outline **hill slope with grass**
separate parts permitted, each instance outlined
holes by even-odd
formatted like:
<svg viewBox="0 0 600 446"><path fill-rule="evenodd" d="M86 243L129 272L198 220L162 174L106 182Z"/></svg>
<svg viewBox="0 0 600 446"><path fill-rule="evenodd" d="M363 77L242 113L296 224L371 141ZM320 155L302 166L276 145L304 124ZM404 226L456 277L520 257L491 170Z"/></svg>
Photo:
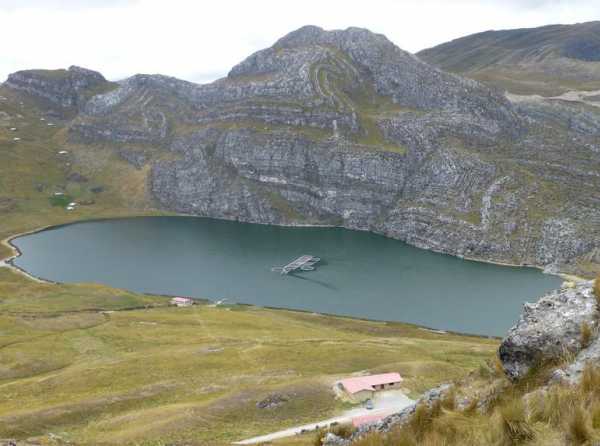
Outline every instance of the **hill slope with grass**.
<svg viewBox="0 0 600 446"><path fill-rule="evenodd" d="M98 285L59 285L34 283L5 268L0 270L0 437L56 444L107 445L222 445L245 438L329 417L347 407L334 396L332 386L337 379L363 371L377 372L400 371L405 378L404 386L412 395L451 377L459 377L486 361L498 344L496 340L436 333L405 324L363 321L305 313L240 306L212 307L206 303L187 308L168 307L165 297L139 295ZM259 402L275 396L280 403L274 408L260 408Z"/></svg>
<svg viewBox="0 0 600 446"><path fill-rule="evenodd" d="M600 90L600 21L569 25L555 25L533 28L482 32L464 37L421 51L417 55L421 59L450 72L458 73L517 94L540 94L546 96L556 96L571 90Z"/></svg>
<svg viewBox="0 0 600 446"><path fill-rule="evenodd" d="M501 343L496 361L483 366L468 376L430 391L414 405L375 424L361 427L358 431L335 429L330 433L323 431L318 434L316 442L329 446L351 446L474 445L594 445L600 437L600 336L598 330L598 319L600 304L600 275L595 282L565 285L562 289L543 297L536 304L526 304L520 319Z"/></svg>
<svg viewBox="0 0 600 446"><path fill-rule="evenodd" d="M600 188L600 108L581 102L522 98L511 102L502 94L475 81L444 72L400 49L383 36L356 28L331 32L309 25L284 36L271 47L255 53L233 68L227 77L204 86L161 75L135 75L116 84L105 81L101 74L75 67L60 71L31 70L15 73L0 87L2 117L1 140L9 149L2 156L23 159L28 169L27 138L13 142L11 128L20 123L20 106L37 119L35 128L52 135L51 144L42 143L46 162L60 164L63 176L56 183L72 198L101 205L109 201L124 207L272 224L320 224L372 231L428 249L480 260L541 266L550 270L592 275L600 268L600 209L597 192ZM32 196L40 197L57 191L44 188L42 180L26 186ZM0 198L15 207L25 205L4 186ZM39 116L56 121L52 131L39 124ZM69 159L54 159L61 150L67 150ZM52 198L54 204L67 204L68 199Z"/></svg>
<svg viewBox="0 0 600 446"><path fill-rule="evenodd" d="M348 408L334 397L331 387L336 379L359 372L401 371L412 396L452 376L460 377L488 359L497 345L496 340L436 333L405 324L372 322L242 306L213 307L203 304L184 309L170 308L166 297L142 295L92 284L61 285L35 282L0 264L0 445L16 439L18 445L220 445L333 415ZM0 240L41 227L94 218L161 214L147 185L148 166L133 164L121 150L133 146L78 143L70 140L69 129L78 106L58 106L53 101L4 85L0 89ZM272 397L284 403L273 409L260 409L257 404ZM15 254L7 244L0 244L1 259ZM312 436L293 440L310 445ZM153 157L169 157L168 153L155 151ZM78 203L73 211L66 210L70 202Z"/></svg>

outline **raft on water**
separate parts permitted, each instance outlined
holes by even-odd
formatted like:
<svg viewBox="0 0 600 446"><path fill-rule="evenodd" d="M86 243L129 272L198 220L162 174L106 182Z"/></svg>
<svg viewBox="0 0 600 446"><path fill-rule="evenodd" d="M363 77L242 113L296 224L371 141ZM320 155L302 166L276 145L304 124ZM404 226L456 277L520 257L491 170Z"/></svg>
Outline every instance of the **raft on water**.
<svg viewBox="0 0 600 446"><path fill-rule="evenodd" d="M310 255L304 255L291 262L284 266L280 267L273 267L271 270L275 272L280 272L280 274L285 275L289 273L297 270L306 271L311 271L315 269L314 265L320 261L321 259L318 257Z"/></svg>

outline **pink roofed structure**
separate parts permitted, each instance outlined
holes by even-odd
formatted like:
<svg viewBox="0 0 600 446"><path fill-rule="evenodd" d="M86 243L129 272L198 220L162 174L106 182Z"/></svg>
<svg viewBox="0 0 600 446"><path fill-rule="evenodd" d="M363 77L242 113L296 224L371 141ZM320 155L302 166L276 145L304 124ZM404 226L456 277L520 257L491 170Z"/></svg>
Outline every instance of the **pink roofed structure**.
<svg viewBox="0 0 600 446"><path fill-rule="evenodd" d="M365 415L352 418L352 423L354 427L358 427L369 424L373 424L388 416L394 412L379 412L381 413Z"/></svg>
<svg viewBox="0 0 600 446"><path fill-rule="evenodd" d="M352 394L365 390L374 391L389 385L402 382L402 379L399 373L387 373L385 374L371 375L345 379L340 381L345 390L349 393Z"/></svg>
<svg viewBox="0 0 600 446"><path fill-rule="evenodd" d="M403 380L399 373L386 373L384 374L372 375L343 379L337 384L347 393L351 400L358 401L363 401L372 397L374 392L397 387Z"/></svg>

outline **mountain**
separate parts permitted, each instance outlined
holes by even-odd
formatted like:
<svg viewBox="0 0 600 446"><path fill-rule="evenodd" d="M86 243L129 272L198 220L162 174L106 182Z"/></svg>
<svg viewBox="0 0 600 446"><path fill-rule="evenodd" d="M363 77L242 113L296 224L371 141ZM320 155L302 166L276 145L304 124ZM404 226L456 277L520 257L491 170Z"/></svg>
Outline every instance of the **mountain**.
<svg viewBox="0 0 600 446"><path fill-rule="evenodd" d="M517 94L540 94L546 96L556 96L571 90L600 90L600 21L570 25L553 25L534 28L482 32L457 39L417 53L418 57L445 70L464 75L491 85L497 86Z"/></svg>
<svg viewBox="0 0 600 446"><path fill-rule="evenodd" d="M178 213L280 225L323 224L376 232L423 248L486 261L529 264L585 274L595 270L600 262L600 109L589 104L537 98L509 100L504 94L481 83L439 69L402 50L381 35L357 28L331 32L309 25L291 33L233 67L227 77L204 86L160 75L136 75L113 85L97 73L72 67L66 72L25 71L13 74L0 89L0 94L15 103L33 101L41 113L54 117L61 130L55 137L72 156L65 175L65 185L78 175L103 183L107 190L119 190L124 202L132 190L150 206Z"/></svg>

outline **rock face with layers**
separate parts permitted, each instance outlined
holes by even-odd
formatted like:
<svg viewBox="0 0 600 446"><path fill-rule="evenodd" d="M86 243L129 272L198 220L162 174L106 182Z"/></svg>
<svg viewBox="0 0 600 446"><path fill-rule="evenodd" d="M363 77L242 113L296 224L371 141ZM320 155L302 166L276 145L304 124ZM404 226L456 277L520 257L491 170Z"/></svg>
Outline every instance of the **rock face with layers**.
<svg viewBox="0 0 600 446"><path fill-rule="evenodd" d="M509 101L503 94L474 81L438 70L399 48L383 36L358 28L330 32L309 25L287 35L268 48L257 52L233 68L227 77L204 86L160 75L137 75L119 82L118 87L78 103L78 114L69 125L70 142L111 150L146 173L152 197L161 208L188 214L268 224L325 224L376 232L428 249L476 259L543 266L553 270L580 272L600 261L600 113L584 106L543 101ZM6 83L24 91L25 79ZM47 91L61 91L63 80L46 80L57 84ZM75 101L65 90L65 104Z"/></svg>

